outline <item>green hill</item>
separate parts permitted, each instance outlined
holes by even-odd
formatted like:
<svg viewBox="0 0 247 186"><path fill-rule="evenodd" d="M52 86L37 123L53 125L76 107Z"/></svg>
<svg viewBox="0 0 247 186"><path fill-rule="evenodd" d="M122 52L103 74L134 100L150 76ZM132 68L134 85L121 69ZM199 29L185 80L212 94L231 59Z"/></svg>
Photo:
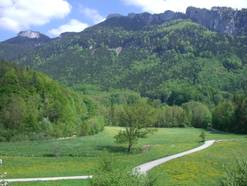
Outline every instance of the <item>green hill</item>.
<svg viewBox="0 0 247 186"><path fill-rule="evenodd" d="M87 124L87 120L95 116L95 111L89 108L94 107L93 103L81 95L63 86L51 79L45 74L33 71L27 68L22 68L2 62L0 64L0 81L1 85L0 90L0 141L11 140L35 139L39 138L56 137L77 135L86 134L88 133L89 127L85 127Z"/></svg>

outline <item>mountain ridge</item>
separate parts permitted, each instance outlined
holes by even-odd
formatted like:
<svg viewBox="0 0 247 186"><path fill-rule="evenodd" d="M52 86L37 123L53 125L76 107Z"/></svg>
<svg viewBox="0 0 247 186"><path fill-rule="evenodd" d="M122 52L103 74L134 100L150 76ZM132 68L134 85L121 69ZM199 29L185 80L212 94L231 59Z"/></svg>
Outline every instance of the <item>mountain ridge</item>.
<svg viewBox="0 0 247 186"><path fill-rule="evenodd" d="M230 7L219 7L215 6L210 9L202 8L197 8L192 6L188 6L185 13L179 12L175 12L167 9L164 13L152 14L147 12L139 13L130 13L126 16L122 15L118 13L113 13L108 15L105 21L99 23L88 28L91 28L97 26L107 26L109 20L112 26L116 26L121 25L123 19L130 22L131 26L135 28L134 23L137 22L142 25L137 28L142 28L149 25L158 24L162 24L171 21L181 19L191 19L192 21L202 25L213 31L224 33L232 35L239 35L247 33L247 26L243 25L244 22L247 21L247 8L239 9L234 9ZM19 37L25 37L31 39L39 39L40 37L44 40L48 41L51 40L48 36L37 31L27 30L25 31L20 31L16 37L8 39L4 41L0 42L1 43L6 43L4 42L10 43L12 39ZM79 32L63 32L61 36L69 34L77 33ZM224 18L226 18L224 25L218 25L220 21L224 21ZM238 19L238 15L240 18L237 23L234 19ZM240 28L234 28L236 23ZM113 20L120 23L112 22ZM34 35L29 37L28 35Z"/></svg>
<svg viewBox="0 0 247 186"><path fill-rule="evenodd" d="M187 8L185 13L170 11L172 10L168 10L163 13L155 14L151 14L147 12L137 14L133 13L126 15L128 16L124 16L117 14L115 14L108 16L105 22L99 23L99 25L103 25L105 26L109 24L111 25L120 26L124 21L129 23L125 28L130 29L130 28L135 29L141 29L145 26L157 24L162 24L173 20L182 19L190 19L194 22L198 23L204 26L213 31L219 32L220 33L224 33L232 35L242 35L247 33L247 28L244 24L247 20L247 9L243 9L239 10L228 7L212 7L211 9L199 8L193 7L191 6Z"/></svg>
<svg viewBox="0 0 247 186"><path fill-rule="evenodd" d="M152 17L152 15L147 13L135 16L129 15L133 18L121 17L112 17L105 21L94 26L90 27L79 33L69 33L30 50L22 52L22 47L13 48L6 49L6 45L0 44L0 57L6 60L10 60L21 65L30 67L48 74L55 79L66 84L72 85L79 84L94 84L105 89L118 88L125 88L140 92L142 95L157 99L172 105L173 104L181 105L185 102L192 100L217 103L218 101L231 96L236 92L247 91L247 81L246 77L247 69L247 35L234 35L213 31L204 26L189 19L177 19L181 14L174 14L168 11L162 20L171 20L160 23L160 19ZM217 12L217 8L211 10ZM151 15L152 19L148 19ZM140 24L133 24L137 22Z"/></svg>

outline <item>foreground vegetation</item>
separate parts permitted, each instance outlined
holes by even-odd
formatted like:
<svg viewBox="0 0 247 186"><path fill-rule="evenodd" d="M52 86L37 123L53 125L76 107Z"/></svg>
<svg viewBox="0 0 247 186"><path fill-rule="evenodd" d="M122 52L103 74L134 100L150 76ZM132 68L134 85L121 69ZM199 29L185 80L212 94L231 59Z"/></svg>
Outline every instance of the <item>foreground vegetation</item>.
<svg viewBox="0 0 247 186"><path fill-rule="evenodd" d="M85 175L94 174L98 169L99 157L104 153L109 153L113 160L113 170L129 171L134 167L142 163L161 157L177 153L197 146L201 144L200 136L202 129L184 128L186 129L159 129L152 135L140 140L131 153L127 153L127 147L120 145L114 143L114 137L121 128L107 127L103 132L93 136L89 136L78 138L36 141L16 142L10 142L0 143L0 156L4 161L4 165L0 172L8 171L8 178L35 177ZM218 165L213 168L219 173L212 177L210 176L210 172L207 168L204 175L205 179L212 179L212 186L223 176L224 162L228 162L225 166L229 166L231 162L233 163L235 157L241 157L241 153L247 152L246 145L246 136L238 135L219 133L206 132L206 139L233 139L237 141L224 142L217 144L213 147L202 152L168 163L167 165L174 162L176 166L171 166L171 171L177 167L180 169L180 165L178 162L183 161L188 164L181 164L184 170L182 172L187 175L185 180L189 180L189 176L196 173L202 168L200 164L209 166ZM193 169L187 166L191 161L193 166L193 161L197 161L197 165ZM80 181L72 181L70 185L80 185ZM202 163L211 156L209 165ZM174 180L166 184L171 185L178 182ZM162 180L162 176L157 179L162 183L168 179ZM201 155L198 160L190 157ZM45 183L36 183L33 185L41 185ZM56 182L51 182L51 185L56 185ZM89 184L86 180L83 184ZM69 180L63 183L70 183ZM165 168L166 172L170 169ZM161 169L160 173L164 174ZM227 155L222 156L223 153Z"/></svg>

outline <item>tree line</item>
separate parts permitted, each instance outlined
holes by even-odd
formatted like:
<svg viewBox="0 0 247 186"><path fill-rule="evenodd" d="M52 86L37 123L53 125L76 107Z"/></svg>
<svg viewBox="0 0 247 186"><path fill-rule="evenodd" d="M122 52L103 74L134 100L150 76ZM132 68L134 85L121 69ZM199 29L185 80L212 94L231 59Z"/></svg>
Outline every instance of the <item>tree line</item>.
<svg viewBox="0 0 247 186"><path fill-rule="evenodd" d="M221 99L214 104L211 103L191 100L179 102L165 102L159 99L154 99L143 97L138 93L127 89L110 89L106 91L102 91L98 86L89 84L75 85L71 88L67 88L43 74L26 68L22 68L2 62L0 64L0 81L1 85L0 90L0 141L38 139L53 137L80 135L93 135L103 130L105 125L121 126L130 128L133 124L132 120L137 121L138 128L163 127L190 127L214 129L230 132L243 133L247 133L247 96L243 93ZM145 136L148 131L142 130L137 136ZM120 134L118 140L120 143L127 136ZM179 99L179 95L173 97Z"/></svg>

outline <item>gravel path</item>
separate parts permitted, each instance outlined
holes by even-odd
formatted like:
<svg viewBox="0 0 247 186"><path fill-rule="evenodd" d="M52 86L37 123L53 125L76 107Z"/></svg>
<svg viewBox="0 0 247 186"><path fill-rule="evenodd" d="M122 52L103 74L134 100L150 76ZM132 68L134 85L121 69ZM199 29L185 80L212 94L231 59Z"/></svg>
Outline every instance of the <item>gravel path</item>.
<svg viewBox="0 0 247 186"><path fill-rule="evenodd" d="M93 177L91 176L72 176L68 177L54 177L38 178L26 178L10 179L5 179L5 181L9 182L7 183L20 182L30 182L45 181L51 181L66 180L79 180L90 179Z"/></svg>
<svg viewBox="0 0 247 186"><path fill-rule="evenodd" d="M142 174L146 174L147 172L153 168L169 161L187 155L203 150L209 147L215 143L217 141L213 140L208 140L202 145L198 147L184 152L169 156L152 161L142 164L134 168L133 171L136 173Z"/></svg>

